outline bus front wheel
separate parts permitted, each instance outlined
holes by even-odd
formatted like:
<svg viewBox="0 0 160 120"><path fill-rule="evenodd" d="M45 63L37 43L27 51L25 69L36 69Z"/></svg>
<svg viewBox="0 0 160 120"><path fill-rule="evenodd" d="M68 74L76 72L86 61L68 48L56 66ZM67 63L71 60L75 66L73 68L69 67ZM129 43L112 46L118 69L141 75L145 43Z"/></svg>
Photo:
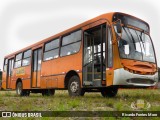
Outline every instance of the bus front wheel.
<svg viewBox="0 0 160 120"><path fill-rule="evenodd" d="M68 87L68 91L70 96L83 96L85 92L85 90L84 92L81 88L79 77L75 75L76 76L72 76L69 81Z"/></svg>
<svg viewBox="0 0 160 120"><path fill-rule="evenodd" d="M101 95L104 97L115 97L117 95L118 89L117 87L109 87L105 89L102 89L101 91Z"/></svg>

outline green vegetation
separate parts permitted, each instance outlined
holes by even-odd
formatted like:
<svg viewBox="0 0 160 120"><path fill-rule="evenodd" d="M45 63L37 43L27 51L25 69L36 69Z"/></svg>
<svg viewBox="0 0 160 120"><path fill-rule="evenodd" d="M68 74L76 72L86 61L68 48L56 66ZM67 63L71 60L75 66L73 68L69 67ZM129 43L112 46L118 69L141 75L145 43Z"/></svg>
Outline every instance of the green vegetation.
<svg viewBox="0 0 160 120"><path fill-rule="evenodd" d="M29 97L18 97L14 91L0 91L0 111L134 111L131 107L131 103L136 101L139 99L141 99L150 103L151 107L147 110L152 111L160 111L160 90L156 89L131 89L127 90L123 89L120 89L116 97L112 98L106 98L102 97L100 93L87 93L82 97L69 97L67 91L56 91L55 95L47 97L40 94L32 94L31 93ZM103 118L96 118L98 119L102 119L111 120L115 119L130 120L135 120L138 118L131 118L127 117L121 118L115 118L111 117ZM137 119L141 119L140 120L146 119L150 119L152 118L147 118L141 117ZM46 120L48 118L42 118L42 120ZM154 117L153 119L158 120L158 118ZM69 119L67 118L57 118L60 119ZM93 118L89 117L85 119L91 119ZM80 118L76 118L74 119L78 119Z"/></svg>

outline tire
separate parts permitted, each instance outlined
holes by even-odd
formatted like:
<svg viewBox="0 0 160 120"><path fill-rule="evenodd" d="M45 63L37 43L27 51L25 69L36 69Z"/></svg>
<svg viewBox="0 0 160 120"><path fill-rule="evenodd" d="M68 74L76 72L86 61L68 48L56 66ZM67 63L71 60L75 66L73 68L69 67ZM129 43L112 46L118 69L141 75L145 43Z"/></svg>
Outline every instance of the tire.
<svg viewBox="0 0 160 120"><path fill-rule="evenodd" d="M42 95L45 96L53 96L55 93L55 89L46 89L42 91Z"/></svg>
<svg viewBox="0 0 160 120"><path fill-rule="evenodd" d="M28 90L23 92L25 93L24 94L26 95L23 96L29 96L30 95L30 91Z"/></svg>
<svg viewBox="0 0 160 120"><path fill-rule="evenodd" d="M68 86L68 92L70 96L83 96L85 93L85 91L81 89L80 81L78 76L74 75L76 76L72 76L69 81Z"/></svg>
<svg viewBox="0 0 160 120"><path fill-rule="evenodd" d="M84 96L85 92L85 90L81 89L81 91L80 96Z"/></svg>
<svg viewBox="0 0 160 120"><path fill-rule="evenodd" d="M104 97L115 97L117 95L118 91L118 87L109 87L105 89L102 89L101 91L101 95Z"/></svg>
<svg viewBox="0 0 160 120"><path fill-rule="evenodd" d="M25 90L27 91L23 90L23 87L22 82L18 82L16 88L16 94L19 96L29 96L30 95L30 91L29 91Z"/></svg>

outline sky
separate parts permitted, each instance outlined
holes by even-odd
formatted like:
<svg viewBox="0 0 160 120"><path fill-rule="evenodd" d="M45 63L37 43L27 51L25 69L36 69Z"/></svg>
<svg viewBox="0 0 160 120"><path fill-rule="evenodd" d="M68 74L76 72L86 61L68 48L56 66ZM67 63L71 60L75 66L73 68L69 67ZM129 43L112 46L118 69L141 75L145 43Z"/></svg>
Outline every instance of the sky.
<svg viewBox="0 0 160 120"><path fill-rule="evenodd" d="M159 24L160 18L160 9L159 5L158 0L1 0L0 9L0 69L2 70L3 66L4 56L21 49L32 44L49 37L60 32L90 19L105 13L112 12L121 12L125 13L130 14L146 21L150 25L151 35L155 48L158 65L160 67L160 40L159 36L160 22Z"/></svg>

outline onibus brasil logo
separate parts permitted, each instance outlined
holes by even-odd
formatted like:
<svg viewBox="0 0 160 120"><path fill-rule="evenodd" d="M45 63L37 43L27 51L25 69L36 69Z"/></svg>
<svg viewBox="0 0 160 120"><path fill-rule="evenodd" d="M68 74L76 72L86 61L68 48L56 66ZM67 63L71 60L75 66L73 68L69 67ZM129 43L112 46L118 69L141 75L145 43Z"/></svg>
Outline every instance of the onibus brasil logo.
<svg viewBox="0 0 160 120"><path fill-rule="evenodd" d="M138 100L131 103L131 108L135 110L139 110L148 109L151 107L151 104L148 102L141 99L138 99Z"/></svg>

